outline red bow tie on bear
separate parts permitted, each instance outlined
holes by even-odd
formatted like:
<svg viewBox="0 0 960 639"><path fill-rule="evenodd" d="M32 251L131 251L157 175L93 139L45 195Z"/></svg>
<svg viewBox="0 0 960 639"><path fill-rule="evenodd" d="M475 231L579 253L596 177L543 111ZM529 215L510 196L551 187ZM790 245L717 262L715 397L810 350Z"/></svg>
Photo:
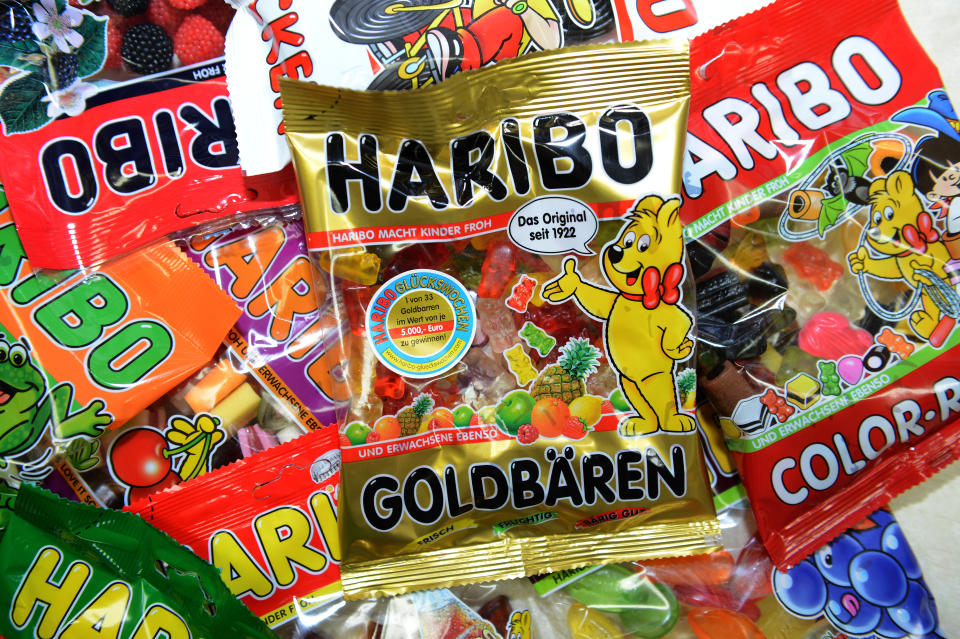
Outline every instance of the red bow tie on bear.
<svg viewBox="0 0 960 639"><path fill-rule="evenodd" d="M907 224L902 227L902 238L912 247L915 252L921 253L925 253L928 243L938 241L939 235L932 225L931 215L924 211L917 215L916 225Z"/></svg>
<svg viewBox="0 0 960 639"><path fill-rule="evenodd" d="M672 263L665 271L662 278L658 268L653 266L645 268L641 277L643 295L637 295L622 293L625 298L635 301L642 301L646 309L651 310L657 307L661 302L672 305L677 303L680 297L679 283L683 280L684 268L680 263Z"/></svg>

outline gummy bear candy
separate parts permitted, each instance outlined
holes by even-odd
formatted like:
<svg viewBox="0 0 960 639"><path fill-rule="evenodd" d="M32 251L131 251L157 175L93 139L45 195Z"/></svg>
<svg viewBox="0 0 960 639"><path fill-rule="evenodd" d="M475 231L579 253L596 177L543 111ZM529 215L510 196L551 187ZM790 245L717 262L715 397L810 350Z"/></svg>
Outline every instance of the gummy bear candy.
<svg viewBox="0 0 960 639"><path fill-rule="evenodd" d="M783 255L783 260L797 271L799 276L812 284L820 291L826 291L843 272L843 267L838 263L830 259L826 252L806 242L800 242L790 247Z"/></svg>
<svg viewBox="0 0 960 639"><path fill-rule="evenodd" d="M914 345L906 340L905 336L895 331L888 327L884 327L876 338L877 342L887 347L890 351L898 356L902 359L907 357L913 353L914 349Z"/></svg>
<svg viewBox="0 0 960 639"><path fill-rule="evenodd" d="M500 297L509 281L513 276L516 270L517 254L517 247L511 242L507 240L497 240L489 244L481 269L481 279L477 293L480 298L493 298Z"/></svg>
<svg viewBox="0 0 960 639"><path fill-rule="evenodd" d="M822 395L837 395L841 394L840 379L837 369L836 363L831 361L821 361L817 363L820 372L819 377L821 385L821 391Z"/></svg>
<svg viewBox="0 0 960 639"><path fill-rule="evenodd" d="M771 389L768 389L762 397L760 401L767 407L770 412L776 416L777 420L781 423L785 422L788 417L793 414L795 409L786 403L786 400Z"/></svg>
<svg viewBox="0 0 960 639"><path fill-rule="evenodd" d="M525 386L538 377L538 371L534 366L529 356L520 344L517 344L503 352L504 356L507 360L509 369L515 376L520 386Z"/></svg>
<svg viewBox="0 0 960 639"><path fill-rule="evenodd" d="M550 336L544 331L531 322L526 322L519 332L520 337L526 342L529 347L537 350L542 357L547 355L553 349L556 344L556 339Z"/></svg>
<svg viewBox="0 0 960 639"><path fill-rule="evenodd" d="M538 281L526 275L521 275L520 279L512 289L511 295L506 301L506 305L510 308L521 313L525 312L534 292Z"/></svg>

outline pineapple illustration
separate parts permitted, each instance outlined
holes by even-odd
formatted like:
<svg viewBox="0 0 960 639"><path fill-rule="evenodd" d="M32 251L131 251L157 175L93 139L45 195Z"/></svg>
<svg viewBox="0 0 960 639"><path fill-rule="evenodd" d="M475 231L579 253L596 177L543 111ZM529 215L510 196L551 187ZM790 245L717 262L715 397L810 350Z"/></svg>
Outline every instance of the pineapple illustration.
<svg viewBox="0 0 960 639"><path fill-rule="evenodd" d="M429 395L421 394L414 399L412 405L400 410L397 414L397 419L400 425L401 433L401 437L409 436L417 433L419 429L423 416L427 414L432 408L434 404L433 400Z"/></svg>
<svg viewBox="0 0 960 639"><path fill-rule="evenodd" d="M560 350L560 355L557 364L547 367L533 384L530 394L536 400L548 397L554 397L568 403L585 394L585 380L588 375L596 371L600 351L583 338L571 338Z"/></svg>
<svg viewBox="0 0 960 639"><path fill-rule="evenodd" d="M677 376L677 388L682 408L692 408L688 403L688 398L693 399L689 396L694 390L696 386L696 375L695 371L691 369L686 369Z"/></svg>

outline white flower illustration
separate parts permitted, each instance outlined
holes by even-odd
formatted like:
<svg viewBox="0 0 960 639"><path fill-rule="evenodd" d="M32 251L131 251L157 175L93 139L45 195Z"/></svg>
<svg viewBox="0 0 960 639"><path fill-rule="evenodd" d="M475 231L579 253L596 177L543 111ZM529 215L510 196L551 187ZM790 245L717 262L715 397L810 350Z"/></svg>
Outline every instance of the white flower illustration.
<svg viewBox="0 0 960 639"><path fill-rule="evenodd" d="M78 79L66 88L51 92L41 98L41 102L48 102L47 109L47 114L49 118L53 119L64 113L70 116L76 116L84 111L86 99L96 93L97 89L93 84L84 82Z"/></svg>
<svg viewBox="0 0 960 639"><path fill-rule="evenodd" d="M78 26L82 22L83 16L81 11L67 4L62 14L57 11L55 0L43 0L33 4L32 9L36 20L32 25L33 32L38 39L43 40L52 37L54 44L61 52L68 53L73 48L79 47L84 41L83 36L72 28Z"/></svg>

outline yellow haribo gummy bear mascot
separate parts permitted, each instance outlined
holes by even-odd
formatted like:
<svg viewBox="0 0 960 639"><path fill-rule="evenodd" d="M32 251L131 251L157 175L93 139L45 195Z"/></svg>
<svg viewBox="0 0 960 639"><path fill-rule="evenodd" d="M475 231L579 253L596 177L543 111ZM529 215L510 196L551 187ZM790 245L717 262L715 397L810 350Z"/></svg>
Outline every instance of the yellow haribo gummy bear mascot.
<svg viewBox="0 0 960 639"><path fill-rule="evenodd" d="M605 340L610 361L620 374L620 384L626 398L637 414L620 422L619 431L623 436L641 436L659 430L677 432L693 431L697 424L692 416L679 411L674 371L676 362L690 357L694 344L689 335L692 325L691 315L680 305L680 285L684 276L683 255L684 247L679 217L680 199L650 195L635 203L617 240L604 247L601 258L604 275L616 291L609 290L584 281L578 272L576 258L564 260L564 273L547 284L543 290L543 297L554 304L573 296L583 311L605 322Z"/></svg>
<svg viewBox="0 0 960 639"><path fill-rule="evenodd" d="M873 257L866 246L861 246L848 256L851 272L857 274L862 272L881 280L900 280L920 291L917 309L909 316L909 324L916 336L939 348L955 324L955 320L942 312L931 292L940 295L935 286L936 282L949 280L945 267L951 256L932 220L918 196L910 172L896 171L888 176L875 179L870 185L869 192L871 205L869 225L866 231L866 242L880 257Z"/></svg>

